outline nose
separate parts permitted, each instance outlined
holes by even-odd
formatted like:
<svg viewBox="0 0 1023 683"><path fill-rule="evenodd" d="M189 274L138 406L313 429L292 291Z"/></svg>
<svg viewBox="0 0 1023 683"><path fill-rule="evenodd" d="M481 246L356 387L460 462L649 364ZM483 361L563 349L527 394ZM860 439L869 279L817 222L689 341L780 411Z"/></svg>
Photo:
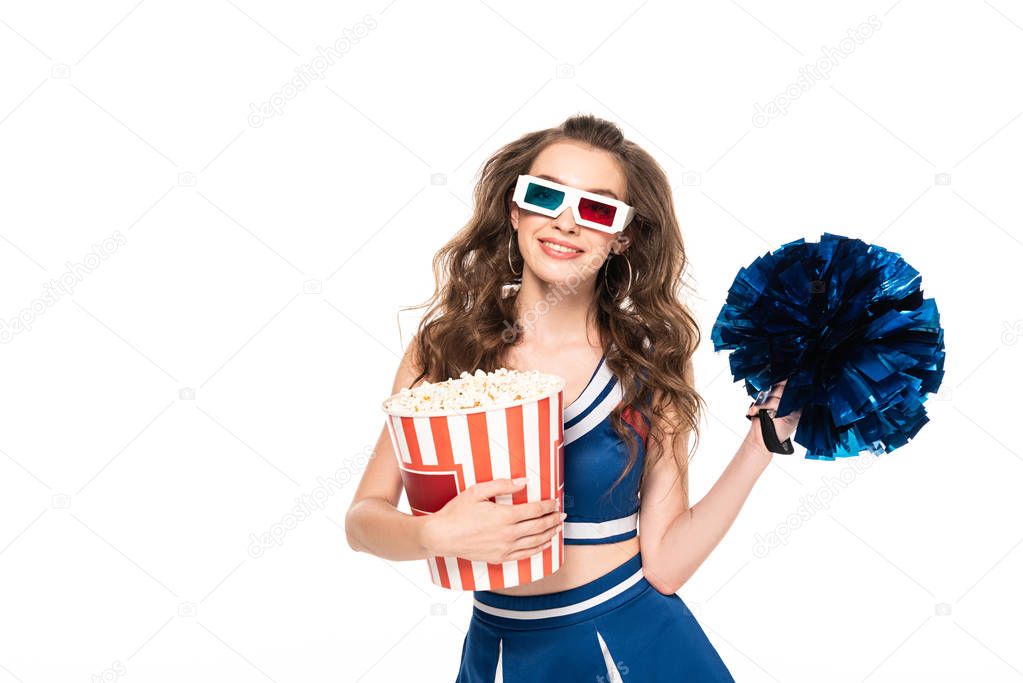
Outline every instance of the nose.
<svg viewBox="0 0 1023 683"><path fill-rule="evenodd" d="M560 231L573 235L578 235L580 231L580 227L575 222L574 215L571 207L567 205L562 213L554 219L554 227Z"/></svg>

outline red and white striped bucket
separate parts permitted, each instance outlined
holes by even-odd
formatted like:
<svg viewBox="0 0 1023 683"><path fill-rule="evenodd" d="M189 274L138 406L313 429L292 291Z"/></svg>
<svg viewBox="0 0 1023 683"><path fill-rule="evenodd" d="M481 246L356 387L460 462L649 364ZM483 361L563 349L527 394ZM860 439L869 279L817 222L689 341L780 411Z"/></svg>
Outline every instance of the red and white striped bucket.
<svg viewBox="0 0 1023 683"><path fill-rule="evenodd" d="M446 412L439 416L423 416L384 407L388 429L412 514L425 515L438 511L450 500L473 484L497 479L527 477L527 484L522 490L492 498L497 504L517 504L557 498L564 510L564 468L563 385L557 392L537 399L483 409L479 408ZM458 557L436 556L427 559L432 583L454 590L485 590L505 588L531 582L554 573L562 566L564 555L563 533L559 530L552 539L552 545L531 557L501 563L474 561Z"/></svg>

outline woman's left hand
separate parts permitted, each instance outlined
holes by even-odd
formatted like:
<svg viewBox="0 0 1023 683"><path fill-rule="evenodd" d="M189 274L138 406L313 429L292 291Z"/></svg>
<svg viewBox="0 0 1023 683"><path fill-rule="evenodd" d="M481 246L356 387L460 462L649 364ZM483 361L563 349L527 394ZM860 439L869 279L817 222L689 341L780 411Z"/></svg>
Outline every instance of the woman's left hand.
<svg viewBox="0 0 1023 683"><path fill-rule="evenodd" d="M774 425L779 441L783 442L796 432L801 411L796 411L780 418L774 417L784 391L787 379L772 386L763 402L751 404L746 415L755 419L750 420L750 430L747 436L760 446L766 449L763 439L760 422L756 417L761 409L767 409Z"/></svg>

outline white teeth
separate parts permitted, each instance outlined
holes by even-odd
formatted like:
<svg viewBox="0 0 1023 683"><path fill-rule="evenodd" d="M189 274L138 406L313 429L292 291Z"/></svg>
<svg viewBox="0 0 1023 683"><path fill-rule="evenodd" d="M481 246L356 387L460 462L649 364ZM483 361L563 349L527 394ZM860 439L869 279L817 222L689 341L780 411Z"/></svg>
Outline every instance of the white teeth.
<svg viewBox="0 0 1023 683"><path fill-rule="evenodd" d="M545 241L541 241L543 244L556 251L566 253L576 253L581 251L579 250L573 249L557 244Z"/></svg>

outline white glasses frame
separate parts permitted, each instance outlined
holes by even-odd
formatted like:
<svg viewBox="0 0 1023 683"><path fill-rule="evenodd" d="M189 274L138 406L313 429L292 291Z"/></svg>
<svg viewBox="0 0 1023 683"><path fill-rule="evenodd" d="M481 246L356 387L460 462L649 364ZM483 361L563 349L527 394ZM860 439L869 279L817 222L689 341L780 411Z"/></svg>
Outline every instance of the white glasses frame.
<svg viewBox="0 0 1023 683"><path fill-rule="evenodd" d="M556 217L562 214L567 205L571 207L575 221L578 225L612 234L620 232L630 223L635 214L635 209L626 203L604 195L593 193L530 175L523 174L518 176L512 200L521 208L550 217ZM616 210L612 225L609 226L582 218L579 211L579 204L582 197L601 203L614 206ZM525 202L526 192L531 182L564 193L564 198L561 204L554 209L549 209Z"/></svg>

